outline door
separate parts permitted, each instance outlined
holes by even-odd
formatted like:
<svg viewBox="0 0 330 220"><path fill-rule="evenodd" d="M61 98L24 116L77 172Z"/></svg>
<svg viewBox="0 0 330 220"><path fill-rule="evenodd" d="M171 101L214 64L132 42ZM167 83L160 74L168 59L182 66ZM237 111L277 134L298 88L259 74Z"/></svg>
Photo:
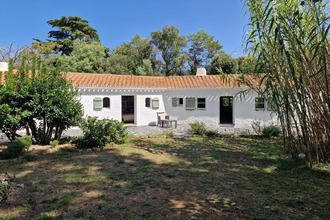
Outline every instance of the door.
<svg viewBox="0 0 330 220"><path fill-rule="evenodd" d="M233 97L231 96L227 96L229 97L220 97L220 124L233 124Z"/></svg>
<svg viewBox="0 0 330 220"><path fill-rule="evenodd" d="M134 96L122 96L122 121L125 123L133 123L134 125Z"/></svg>

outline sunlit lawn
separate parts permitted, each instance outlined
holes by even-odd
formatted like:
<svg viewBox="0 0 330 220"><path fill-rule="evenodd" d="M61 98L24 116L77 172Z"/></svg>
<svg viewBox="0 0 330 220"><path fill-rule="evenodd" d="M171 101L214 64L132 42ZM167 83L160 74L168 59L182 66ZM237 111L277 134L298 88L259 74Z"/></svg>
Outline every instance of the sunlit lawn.
<svg viewBox="0 0 330 220"><path fill-rule="evenodd" d="M8 201L0 206L0 219L115 219L282 219L329 219L330 182L329 167L317 168L309 170L280 154L281 150L281 141L255 138L220 138L194 137L183 139L174 139L158 136L150 138L131 138L126 144L109 147L99 152L70 152L60 151L53 153L41 153L36 156L20 160L0 162L0 168L16 176L15 183L24 183L24 188L13 187Z"/></svg>

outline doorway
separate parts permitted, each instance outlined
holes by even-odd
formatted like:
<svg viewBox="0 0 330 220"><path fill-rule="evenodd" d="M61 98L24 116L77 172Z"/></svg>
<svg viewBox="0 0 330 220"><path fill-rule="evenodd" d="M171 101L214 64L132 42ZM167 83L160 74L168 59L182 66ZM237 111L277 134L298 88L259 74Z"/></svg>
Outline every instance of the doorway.
<svg viewBox="0 0 330 220"><path fill-rule="evenodd" d="M231 96L228 96L224 97L220 97L220 124L233 124L233 97Z"/></svg>
<svg viewBox="0 0 330 220"><path fill-rule="evenodd" d="M130 123L134 124L134 96L122 96L122 122L126 123Z"/></svg>

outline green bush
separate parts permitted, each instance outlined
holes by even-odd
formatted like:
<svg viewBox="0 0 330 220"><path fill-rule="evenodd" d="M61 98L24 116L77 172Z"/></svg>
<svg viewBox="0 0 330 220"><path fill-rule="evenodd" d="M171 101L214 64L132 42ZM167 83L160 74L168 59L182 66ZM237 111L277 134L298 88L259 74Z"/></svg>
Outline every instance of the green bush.
<svg viewBox="0 0 330 220"><path fill-rule="evenodd" d="M126 127L124 127L123 123L116 120L110 119L104 119L100 120L96 117L92 117L88 116L87 119L83 120L80 126L83 132L83 136L77 139L76 143L78 148L86 148L103 147L108 144L113 142L118 143L123 143L126 139L128 135L127 130L126 132Z"/></svg>
<svg viewBox="0 0 330 220"><path fill-rule="evenodd" d="M59 143L59 141L57 140L53 140L55 141L50 141L50 143L48 143L52 146L50 147L54 147L58 145Z"/></svg>
<svg viewBox="0 0 330 220"><path fill-rule="evenodd" d="M189 124L191 128L190 130L193 135L204 135L206 132L205 123L201 122L193 122L195 123L191 123Z"/></svg>
<svg viewBox="0 0 330 220"><path fill-rule="evenodd" d="M30 147L32 144L32 137L30 136L23 136L25 137L20 137L10 143L7 148L2 151L2 153L1 158L6 159L10 159L19 157L21 155L25 148Z"/></svg>
<svg viewBox="0 0 330 220"><path fill-rule="evenodd" d="M21 143L25 145L25 147L29 147L31 146L33 142L32 140L32 136L31 136L25 135L27 136L20 137L16 139L21 142Z"/></svg>
<svg viewBox="0 0 330 220"><path fill-rule="evenodd" d="M2 151L2 158L5 159L11 159L19 157L22 153L25 147L25 145L21 142L17 140L15 140L9 144L7 148Z"/></svg>
<svg viewBox="0 0 330 220"><path fill-rule="evenodd" d="M279 126L273 125L267 125L269 126L264 126L262 129L262 135L268 138L273 137L279 137L281 133L281 130Z"/></svg>
<svg viewBox="0 0 330 220"><path fill-rule="evenodd" d="M216 130L209 130L205 132L205 135L211 137L219 137L220 135L218 131Z"/></svg>

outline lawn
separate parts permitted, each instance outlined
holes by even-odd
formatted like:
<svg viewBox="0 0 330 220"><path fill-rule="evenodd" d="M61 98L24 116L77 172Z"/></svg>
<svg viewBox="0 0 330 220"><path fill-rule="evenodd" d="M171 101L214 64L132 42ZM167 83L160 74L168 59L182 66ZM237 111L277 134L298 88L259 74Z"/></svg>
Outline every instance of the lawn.
<svg viewBox="0 0 330 220"><path fill-rule="evenodd" d="M295 163L281 154L281 141L275 139L219 137L193 137L182 139L175 139L156 136L149 138L131 137L126 144L108 147L100 151L90 151L72 152L62 151L33 153L36 156L28 156L23 159L0 162L0 168L15 176L14 183L24 183L24 188L14 186L8 201L0 206L0 219L150 219L329 219L330 177L329 165L311 169Z"/></svg>

